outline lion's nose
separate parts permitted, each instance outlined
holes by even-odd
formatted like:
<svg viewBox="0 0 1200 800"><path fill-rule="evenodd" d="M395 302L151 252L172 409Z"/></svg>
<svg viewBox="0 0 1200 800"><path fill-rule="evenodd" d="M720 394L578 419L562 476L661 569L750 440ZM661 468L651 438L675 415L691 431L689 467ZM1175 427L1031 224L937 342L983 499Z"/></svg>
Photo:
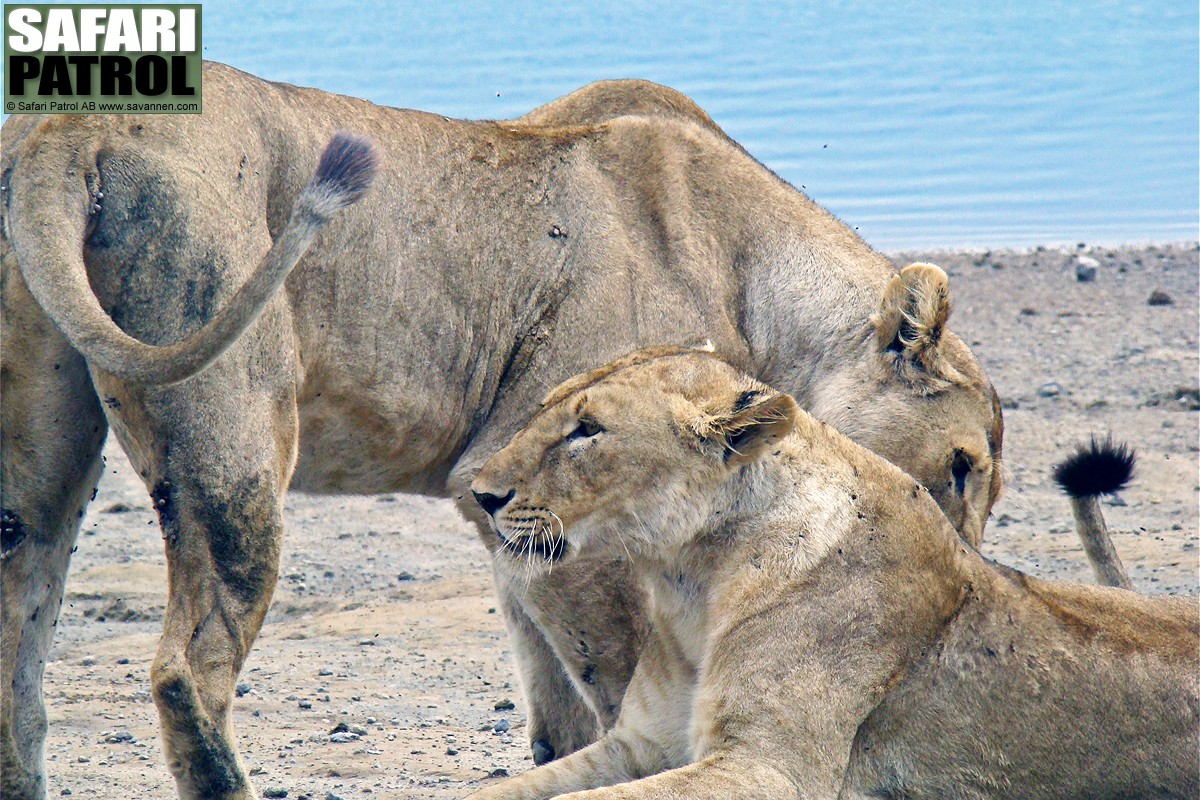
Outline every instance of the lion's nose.
<svg viewBox="0 0 1200 800"><path fill-rule="evenodd" d="M472 491L476 500L486 513L493 515L511 501L515 495L515 488L503 496L484 492Z"/></svg>

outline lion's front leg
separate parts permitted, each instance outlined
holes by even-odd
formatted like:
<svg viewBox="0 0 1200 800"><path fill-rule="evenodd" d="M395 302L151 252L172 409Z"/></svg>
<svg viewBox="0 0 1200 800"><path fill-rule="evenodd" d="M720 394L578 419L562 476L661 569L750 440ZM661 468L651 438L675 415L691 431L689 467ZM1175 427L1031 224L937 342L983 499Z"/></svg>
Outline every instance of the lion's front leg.
<svg viewBox="0 0 1200 800"><path fill-rule="evenodd" d="M646 634L642 590L624 561L587 560L558 565L549 573L530 576L511 564L498 564L496 571L497 588L506 605L506 617L518 656L530 711L531 741L540 764L568 754L590 743L615 724L623 697L635 669ZM586 710L563 700L582 696ZM590 709L591 719L582 714Z"/></svg>
<svg viewBox="0 0 1200 800"><path fill-rule="evenodd" d="M481 790L469 796L467 800L546 800L572 792L620 783L665 766L662 749L655 743L630 730L618 730L609 733L592 745L553 762Z"/></svg>
<svg viewBox="0 0 1200 800"><path fill-rule="evenodd" d="M565 666L546 640L541 630L525 611L517 594L524 586L516 586L504 573L496 572L495 582L522 686L527 702L529 740L535 764L539 766L576 751L597 740L603 733L597 718L565 671Z"/></svg>
<svg viewBox="0 0 1200 800"><path fill-rule="evenodd" d="M803 794L793 781L773 766L755 758L734 752L727 752L712 755L699 762L642 779L608 787L559 795L558 800L776 800L799 797L816 800L835 800L838 789L826 787L805 787Z"/></svg>

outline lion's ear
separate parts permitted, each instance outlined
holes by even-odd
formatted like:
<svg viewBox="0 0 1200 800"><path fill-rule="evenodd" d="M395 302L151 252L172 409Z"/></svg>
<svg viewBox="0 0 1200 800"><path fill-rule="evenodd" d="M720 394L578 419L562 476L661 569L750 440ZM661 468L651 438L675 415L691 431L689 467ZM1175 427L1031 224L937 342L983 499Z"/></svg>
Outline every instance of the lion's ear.
<svg viewBox="0 0 1200 800"><path fill-rule="evenodd" d="M711 417L709 421L709 438L717 440L723 446L725 462L731 467L751 462L762 456L767 450L791 431L795 425L799 414L799 407L790 395L763 387L740 392L729 408Z"/></svg>
<svg viewBox="0 0 1200 800"><path fill-rule="evenodd" d="M948 277L942 269L931 264L915 263L906 267L893 277L886 288L878 311L872 320L876 329L877 344L882 352L894 352L931 373L937 374L937 350L951 310Z"/></svg>

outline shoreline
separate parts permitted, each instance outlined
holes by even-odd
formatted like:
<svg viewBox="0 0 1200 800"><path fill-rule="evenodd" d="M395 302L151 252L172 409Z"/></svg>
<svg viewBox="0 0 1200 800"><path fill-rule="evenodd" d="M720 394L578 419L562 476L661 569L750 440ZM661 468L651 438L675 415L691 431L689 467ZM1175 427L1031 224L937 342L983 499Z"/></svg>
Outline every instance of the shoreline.
<svg viewBox="0 0 1200 800"><path fill-rule="evenodd" d="M532 766L524 731L524 708L483 548L447 501L404 495L320 497L292 493L285 502L287 531L278 587L266 623L241 675L233 712L239 745L258 790L285 789L289 798L459 798L495 769L516 773ZM953 304L950 326L970 345L1005 402L1005 490L985 531L983 554L1037 576L1094 582L1076 535L1067 500L1052 484L1049 471L1077 442L1110 432L1139 450L1138 474L1129 490L1101 504L1117 549L1140 592L1197 594L1200 557L1197 474L1200 463L1199 244L1185 243L903 250L886 253L896 263L927 259L948 270ZM161 538L146 492L110 438L104 478L85 518L46 675L45 693L50 720L47 755L50 796L94 797L173 796L174 786L163 757L148 675L164 609L166 580ZM358 738L332 743L329 732L343 721ZM1092 279L1077 280L1078 255L1094 260ZM1154 291L1170 297L1166 305L1147 304ZM494 730L501 718L512 728Z"/></svg>

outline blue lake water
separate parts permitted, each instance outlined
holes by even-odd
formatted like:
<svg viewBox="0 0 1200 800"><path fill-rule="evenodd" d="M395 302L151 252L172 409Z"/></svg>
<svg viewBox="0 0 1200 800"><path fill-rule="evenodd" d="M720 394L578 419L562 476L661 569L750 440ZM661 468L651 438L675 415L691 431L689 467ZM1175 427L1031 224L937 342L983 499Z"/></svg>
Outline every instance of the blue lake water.
<svg viewBox="0 0 1200 800"><path fill-rule="evenodd" d="M800 4L755 1L707 6L678 0L609 2L508 0L490 4L460 0L412 3L283 0L260 3L205 2L203 39L207 56L265 77L365 97L376 102L471 118L512 117L596 79L637 76L672 86L691 96L754 155L884 249L927 246L1016 246L1054 242L1127 242L1197 239L1200 132L1198 10L1195 0L1138 3L1134 0L888 3L845 0Z"/></svg>

